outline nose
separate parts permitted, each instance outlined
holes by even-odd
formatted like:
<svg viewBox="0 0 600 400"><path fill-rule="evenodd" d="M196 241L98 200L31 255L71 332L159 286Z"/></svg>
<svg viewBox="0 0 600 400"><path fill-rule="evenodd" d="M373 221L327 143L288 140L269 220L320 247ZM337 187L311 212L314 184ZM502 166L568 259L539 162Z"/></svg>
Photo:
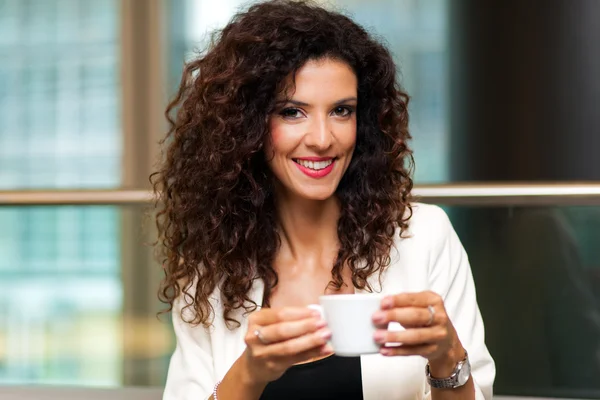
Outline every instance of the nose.
<svg viewBox="0 0 600 400"><path fill-rule="evenodd" d="M328 149L331 147L333 140L333 136L332 127L329 120L325 115L316 119L310 126L304 138L306 146L317 151L323 151Z"/></svg>

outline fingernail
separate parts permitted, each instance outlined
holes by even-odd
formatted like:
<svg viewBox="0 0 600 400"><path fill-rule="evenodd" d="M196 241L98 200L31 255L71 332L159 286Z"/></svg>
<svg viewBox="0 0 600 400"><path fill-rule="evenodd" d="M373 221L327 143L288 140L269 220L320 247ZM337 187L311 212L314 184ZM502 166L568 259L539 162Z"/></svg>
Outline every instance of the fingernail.
<svg viewBox="0 0 600 400"><path fill-rule="evenodd" d="M320 335L323 339L327 339L331 338L332 332L328 330L324 330Z"/></svg>
<svg viewBox="0 0 600 400"><path fill-rule="evenodd" d="M391 350L386 348L382 348L380 351L380 355L381 354L385 356L391 355L392 354Z"/></svg>
<svg viewBox="0 0 600 400"><path fill-rule="evenodd" d="M372 318L375 323L380 323L384 321L385 319L385 315L383 312L379 312L379 311L374 313Z"/></svg>
<svg viewBox="0 0 600 400"><path fill-rule="evenodd" d="M325 320L321 319L317 321L316 327L318 328L322 328L326 326L327 324L327 322Z"/></svg>
<svg viewBox="0 0 600 400"><path fill-rule="evenodd" d="M323 354L329 354L333 352L333 348L328 344L327 344L323 346L321 352Z"/></svg>
<svg viewBox="0 0 600 400"><path fill-rule="evenodd" d="M385 340L385 335L383 332L379 331L377 331L374 335L374 340L378 343L383 343Z"/></svg>
<svg viewBox="0 0 600 400"><path fill-rule="evenodd" d="M311 314L313 317L317 318L321 318L321 312L317 310L313 310Z"/></svg>
<svg viewBox="0 0 600 400"><path fill-rule="evenodd" d="M389 297L387 297L382 300L381 305L382 309L388 309L392 308L393 304L393 300Z"/></svg>

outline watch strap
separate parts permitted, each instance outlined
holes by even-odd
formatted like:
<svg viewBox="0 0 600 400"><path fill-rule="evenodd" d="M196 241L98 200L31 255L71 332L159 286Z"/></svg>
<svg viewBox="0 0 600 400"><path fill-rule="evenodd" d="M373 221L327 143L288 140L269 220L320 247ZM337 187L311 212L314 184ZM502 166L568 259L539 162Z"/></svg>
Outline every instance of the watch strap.
<svg viewBox="0 0 600 400"><path fill-rule="evenodd" d="M433 388L442 389L450 389L455 388L458 382L457 381L457 377L455 373L451 377L438 379L439 378L433 378L429 373L428 375L428 381L429 385Z"/></svg>
<svg viewBox="0 0 600 400"><path fill-rule="evenodd" d="M459 387L458 377L459 371L463 368L465 363L468 363L468 355L465 350L465 355L464 359L458 362L451 376L446 378L438 378L432 377L430 371L429 364L427 364L426 369L426 374L429 385L433 388L440 389L453 389Z"/></svg>

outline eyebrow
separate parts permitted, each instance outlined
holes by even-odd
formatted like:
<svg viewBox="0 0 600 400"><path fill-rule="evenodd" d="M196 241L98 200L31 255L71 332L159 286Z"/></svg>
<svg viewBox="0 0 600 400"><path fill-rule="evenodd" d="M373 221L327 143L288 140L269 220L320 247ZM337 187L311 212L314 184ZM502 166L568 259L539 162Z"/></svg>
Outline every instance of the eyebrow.
<svg viewBox="0 0 600 400"><path fill-rule="evenodd" d="M309 106L309 104L307 103L291 99L285 99L277 102L278 105L285 104L291 104L304 107ZM353 101L357 101L357 97L349 97L338 100L333 104L336 105L340 105L349 102Z"/></svg>

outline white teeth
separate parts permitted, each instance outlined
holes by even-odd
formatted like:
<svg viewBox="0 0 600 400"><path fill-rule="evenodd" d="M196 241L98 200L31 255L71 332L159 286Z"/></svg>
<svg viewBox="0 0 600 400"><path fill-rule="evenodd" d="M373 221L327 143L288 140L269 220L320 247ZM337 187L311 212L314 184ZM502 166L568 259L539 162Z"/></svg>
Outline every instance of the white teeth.
<svg viewBox="0 0 600 400"><path fill-rule="evenodd" d="M334 159L330 159L325 161L314 161L316 162L297 159L296 162L305 167L308 168L315 170L320 170L325 168L332 164L333 160Z"/></svg>

